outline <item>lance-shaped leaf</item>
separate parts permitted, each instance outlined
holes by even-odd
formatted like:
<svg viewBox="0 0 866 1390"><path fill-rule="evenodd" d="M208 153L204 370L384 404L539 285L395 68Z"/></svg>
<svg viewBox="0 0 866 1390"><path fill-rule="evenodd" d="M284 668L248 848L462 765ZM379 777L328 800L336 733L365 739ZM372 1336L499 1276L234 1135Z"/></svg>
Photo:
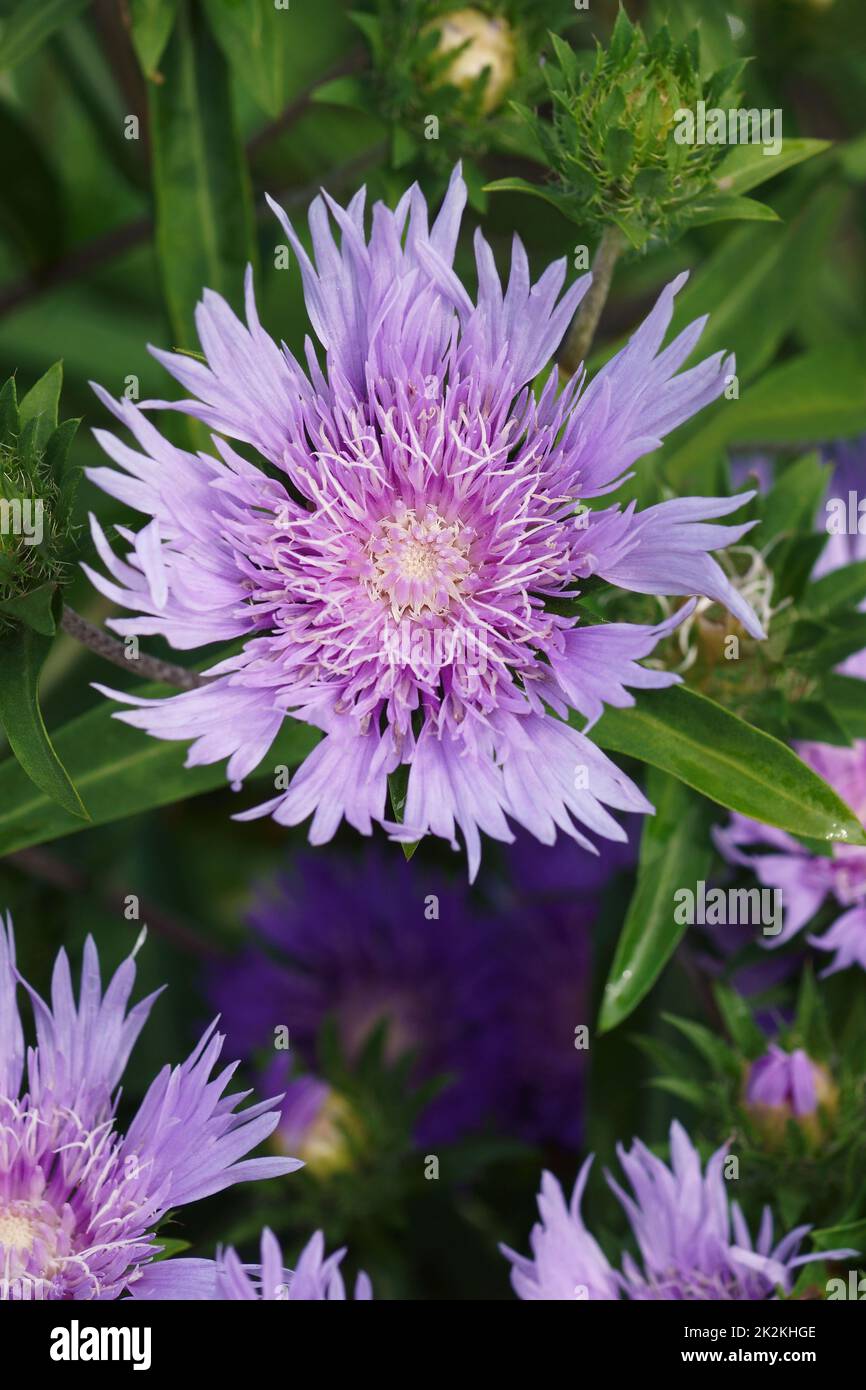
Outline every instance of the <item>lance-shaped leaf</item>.
<svg viewBox="0 0 866 1390"><path fill-rule="evenodd" d="M788 169L820 153L829 148L829 142L821 140L785 138L777 154L769 155L762 144L744 144L732 147L715 172L714 181L720 192L733 195L742 195Z"/></svg>
<svg viewBox="0 0 866 1390"><path fill-rule="evenodd" d="M104 824L226 786L225 763L185 768L186 745L155 739L112 718L116 709L106 700L64 726L55 734L55 745L87 803L93 825ZM42 843L84 828L84 823L30 784L12 759L0 764L0 855ZM276 768L295 766L309 753L321 735L309 726L287 719L277 739L250 779L274 779ZM154 685L135 691L145 697L166 695L166 687Z"/></svg>
<svg viewBox="0 0 866 1390"><path fill-rule="evenodd" d="M861 560L832 571L812 582L800 605L800 610L807 616L815 618L825 617L837 610L859 605L866 597L866 560Z"/></svg>
<svg viewBox="0 0 866 1390"><path fill-rule="evenodd" d="M856 678L833 673L825 677L822 685L821 696L831 714L843 727L850 741L866 738L866 683Z"/></svg>
<svg viewBox="0 0 866 1390"><path fill-rule="evenodd" d="M88 819L88 813L47 733L38 700L38 684L40 671L52 640L25 624L9 629L0 639L0 719L15 758L31 784L35 784L49 804L53 805L72 821L80 823Z"/></svg>
<svg viewBox="0 0 866 1390"><path fill-rule="evenodd" d="M164 54L162 68L165 82L149 87L152 123L157 249L164 290L178 346L194 348L193 311L204 287L220 292L236 305L242 290L245 265L254 259L252 201L248 175L234 113L226 61L202 16L200 8L181 0L176 25Z"/></svg>
<svg viewBox="0 0 866 1390"><path fill-rule="evenodd" d="M62 361L55 362L24 396L18 408L20 426L22 430L33 421L35 430L34 441L35 447L40 450L45 447L49 438L57 428L59 404L63 380L63 366Z"/></svg>
<svg viewBox="0 0 866 1390"><path fill-rule="evenodd" d="M0 72L12 67L28 57L42 45L54 31L71 20L86 7L90 0L18 0L9 13L5 13L0 20Z"/></svg>
<svg viewBox="0 0 866 1390"><path fill-rule="evenodd" d="M668 773L716 803L754 819L801 836L824 841L866 845L866 832L851 808L786 745L682 684L667 689L642 692L633 709L609 709L592 731L592 739L606 750L632 757Z"/></svg>
<svg viewBox="0 0 866 1390"><path fill-rule="evenodd" d="M654 817L647 817L643 827L637 883L629 905L602 1000L598 1030L607 1032L622 1022L650 990L678 944L687 926L675 918L675 892L706 878L712 859L710 828L715 814L706 801L693 795L677 780L652 768L647 781L647 794L657 810Z"/></svg>
<svg viewBox="0 0 866 1390"><path fill-rule="evenodd" d="M162 75L157 69L166 47L177 16L178 0L130 0L130 10L132 41L144 75L150 80L162 82Z"/></svg>

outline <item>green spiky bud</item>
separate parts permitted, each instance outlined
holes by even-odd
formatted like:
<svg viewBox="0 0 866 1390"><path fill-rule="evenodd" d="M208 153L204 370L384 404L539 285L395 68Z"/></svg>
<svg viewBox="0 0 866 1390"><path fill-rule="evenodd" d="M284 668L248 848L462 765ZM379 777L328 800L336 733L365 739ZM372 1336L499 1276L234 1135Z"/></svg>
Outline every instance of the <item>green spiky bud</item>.
<svg viewBox="0 0 866 1390"><path fill-rule="evenodd" d="M71 532L71 516L77 477L68 467L68 452L79 421L56 423L61 374L58 363L19 403L14 377L0 389L0 631L22 623L48 635L54 631L56 595L67 574Z"/></svg>
<svg viewBox="0 0 866 1390"><path fill-rule="evenodd" d="M704 80L700 73L696 35L684 44L674 44L668 31L662 28L649 40L621 9L608 48L598 47L594 56L579 54L557 36L551 35L554 55L544 68L553 108L552 122L541 120L535 112L522 110L557 182L542 192L571 219L596 232L613 223L634 247L641 248L653 236L667 237L693 220L713 220L708 203L721 197L713 175L728 151L723 146L685 141L677 128L684 112L695 112L702 101L706 108L736 106L739 97L735 88L744 64L737 63ZM493 187L508 187L507 180Z"/></svg>

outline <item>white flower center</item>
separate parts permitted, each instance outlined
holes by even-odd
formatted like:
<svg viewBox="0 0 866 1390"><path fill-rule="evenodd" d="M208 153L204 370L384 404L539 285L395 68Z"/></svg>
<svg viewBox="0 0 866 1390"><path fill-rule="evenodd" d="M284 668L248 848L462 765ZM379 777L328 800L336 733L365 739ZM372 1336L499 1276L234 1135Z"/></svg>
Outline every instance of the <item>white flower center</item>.
<svg viewBox="0 0 866 1390"><path fill-rule="evenodd" d="M58 1213L50 1203L37 1198L0 1204L0 1299L34 1297L33 1291L42 1281L54 1279L71 1250L71 1232L73 1221L71 1212Z"/></svg>
<svg viewBox="0 0 866 1390"><path fill-rule="evenodd" d="M23 1252L29 1251L34 1240L35 1232L33 1221L24 1215L22 1209L27 1205L22 1203L7 1209L0 1209L0 1245L8 1250Z"/></svg>
<svg viewBox="0 0 866 1390"><path fill-rule="evenodd" d="M418 617L425 611L440 615L447 610L450 600L459 596L461 583L472 572L468 555L470 536L459 521L447 522L433 507L429 506L421 513L411 508L401 507L394 518L380 522L368 544L368 554L373 568L367 582L373 597L387 599L397 621L407 612Z"/></svg>

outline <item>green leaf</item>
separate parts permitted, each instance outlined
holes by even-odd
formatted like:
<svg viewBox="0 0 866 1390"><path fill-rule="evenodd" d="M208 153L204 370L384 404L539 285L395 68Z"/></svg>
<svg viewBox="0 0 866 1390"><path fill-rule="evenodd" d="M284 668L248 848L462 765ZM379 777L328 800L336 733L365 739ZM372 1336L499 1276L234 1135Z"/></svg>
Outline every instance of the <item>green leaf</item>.
<svg viewBox="0 0 866 1390"><path fill-rule="evenodd" d="M176 20L179 0L130 0L130 10L133 46L144 74L149 80L162 80L158 68Z"/></svg>
<svg viewBox="0 0 866 1390"><path fill-rule="evenodd" d="M385 61L387 54L381 21L378 17L358 11L350 11L348 17L358 28L367 40L377 65L381 65Z"/></svg>
<svg viewBox="0 0 866 1390"><path fill-rule="evenodd" d="M226 786L225 763L185 768L186 744L153 738L112 718L116 708L106 700L62 727L55 735L54 743L87 803L93 825L105 824ZM42 843L84 828L84 824L46 795L36 792L13 759L0 763L0 855ZM287 719L271 749L250 778L273 780L276 767L295 767L313 748L321 735L309 726ZM167 695L166 686L155 685L138 688L135 693L146 698Z"/></svg>
<svg viewBox="0 0 866 1390"><path fill-rule="evenodd" d="M736 1047L747 1059L752 1060L764 1054L767 1048L767 1038L755 1022L748 1004L742 996L726 985L716 985L713 992L727 1029Z"/></svg>
<svg viewBox="0 0 866 1390"><path fill-rule="evenodd" d="M0 101L0 176L3 192L0 202L0 230L32 268L38 269L58 259L64 244L64 208L63 193L58 175L47 153L31 131L25 116L5 101Z"/></svg>
<svg viewBox="0 0 866 1390"><path fill-rule="evenodd" d="M226 62L199 11L186 0L180 0L177 23L162 60L165 83L149 87L153 140L157 251L165 293L177 343L187 348L194 345L193 310L204 287L220 292L236 304L241 293L246 264L254 259L252 202L248 176L233 110Z"/></svg>
<svg viewBox="0 0 866 1390"><path fill-rule="evenodd" d="M840 721L819 701L798 700L791 705L785 731L786 738L790 740L805 740L825 743L842 747L850 744L850 737Z"/></svg>
<svg viewBox="0 0 866 1390"><path fill-rule="evenodd" d="M778 213L770 206L750 198L717 194L707 196L702 194L700 198L686 204L683 210L683 220L681 224L683 228L707 225L723 221L753 221L776 222L780 220Z"/></svg>
<svg viewBox="0 0 866 1390"><path fill-rule="evenodd" d="M826 618L820 624L801 619L794 625L786 652L786 660L795 660L800 669L817 674L828 671L848 658L866 649L866 613L854 612L841 615L832 619Z"/></svg>
<svg viewBox="0 0 866 1390"><path fill-rule="evenodd" d="M34 442L37 449L44 449L50 436L58 428L58 411L63 379L63 361L58 361L40 378L21 400L19 407L19 418L22 431L32 420L37 422Z"/></svg>
<svg viewBox="0 0 866 1390"><path fill-rule="evenodd" d="M678 332L703 313L711 316L694 356L702 358L721 349L736 352L739 380L744 383L769 364L782 340L793 327L813 284L814 269L840 216L846 195L835 187L822 187L802 206L796 207L785 225L748 226L732 231L678 297L670 331Z"/></svg>
<svg viewBox="0 0 866 1390"><path fill-rule="evenodd" d="M708 1063L716 1075L738 1078L741 1070L740 1062L730 1048L715 1032L695 1021L665 1013L662 1017L683 1034Z"/></svg>
<svg viewBox="0 0 866 1390"><path fill-rule="evenodd" d="M866 373L863 369L863 345L840 343L833 349L806 353L773 369L746 390L739 401L727 403L732 406L730 427L726 433L728 442L736 444L798 444L856 435L866 430Z"/></svg>
<svg viewBox="0 0 866 1390"><path fill-rule="evenodd" d="M36 632L49 637L53 636L56 631L55 603L57 592L56 583L47 583L31 591L19 596L0 601L0 611L31 628Z"/></svg>
<svg viewBox="0 0 866 1390"><path fill-rule="evenodd" d="M736 146L731 149L716 170L715 183L721 192L732 195L740 195L758 186L788 169L830 148L830 142L812 139L793 139L786 137L778 154L774 156L765 155L763 146L746 144Z"/></svg>
<svg viewBox="0 0 866 1390"><path fill-rule="evenodd" d="M734 715L700 693L682 685L642 693L633 709L609 709L592 731L593 741L607 750L633 757L665 771L720 805L762 822L807 838L866 846L866 832L855 815L826 783L807 767L788 746Z"/></svg>
<svg viewBox="0 0 866 1390"><path fill-rule="evenodd" d="M700 1083L680 1077L666 1076L662 1077L651 1078L649 1084L655 1088L666 1092L687 1103L693 1105L700 1111L706 1102L706 1089Z"/></svg>
<svg viewBox="0 0 866 1390"><path fill-rule="evenodd" d="M276 8L272 0L204 0L209 23L228 61L232 66L238 78L261 108L271 117L278 116L286 103L290 91L287 67L289 28L291 17L288 8Z"/></svg>
<svg viewBox="0 0 866 1390"><path fill-rule="evenodd" d="M813 530L816 516L832 468L822 465L819 454L813 452L784 467L777 475L774 485L770 492L759 499L758 506L762 524L761 537L765 541L786 533Z"/></svg>
<svg viewBox="0 0 866 1390"><path fill-rule="evenodd" d="M795 1022L797 1038L811 1057L817 1060L829 1060L833 1050L833 1043L826 1002L817 982L811 965L807 963L802 974L796 1009Z"/></svg>
<svg viewBox="0 0 866 1390"><path fill-rule="evenodd" d="M687 926L675 921L675 891L707 876L713 851L709 831L714 814L705 802L695 799L678 780L652 769L647 782L647 795L656 807L656 816L647 818L643 826L637 883L625 919L602 1000L598 1031L606 1032L620 1024L650 990L678 944Z"/></svg>
<svg viewBox="0 0 866 1390"><path fill-rule="evenodd" d="M738 400L723 400L705 412L704 423L692 430L678 431L661 456L664 477L677 490L688 480L692 468L726 445L805 445L835 438L853 437L866 431L866 374L863 370L863 347L860 343L840 341L831 347L799 355L772 369L743 390Z"/></svg>
<svg viewBox="0 0 866 1390"><path fill-rule="evenodd" d="M51 638L40 635L27 626L19 626L4 634L0 642L0 718L11 748L20 767L30 780L61 813L76 823L90 818L47 733L38 702L38 684L40 671L51 642Z"/></svg>
<svg viewBox="0 0 866 1390"><path fill-rule="evenodd" d="M161 1247L159 1253L154 1256L154 1263L176 1256L191 1247L191 1242L177 1238L168 1238L158 1233L157 1238Z"/></svg>
<svg viewBox="0 0 866 1390"><path fill-rule="evenodd" d="M843 727L850 740L866 739L866 683L854 677L833 673L825 677L822 686L821 694L831 713Z"/></svg>
<svg viewBox="0 0 866 1390"><path fill-rule="evenodd" d="M798 532L783 538L769 550L768 563L774 578L773 603L778 603L780 599L790 597L798 602L809 586L812 572L827 542L826 533L812 532Z"/></svg>
<svg viewBox="0 0 866 1390"><path fill-rule="evenodd" d="M11 444L19 433L20 425L18 412L16 384L14 376L8 379L0 390L0 442Z"/></svg>
<svg viewBox="0 0 866 1390"><path fill-rule="evenodd" d="M817 1229L811 1232L812 1245L815 1250L822 1251L843 1248L851 1248L857 1250L862 1254L866 1249L866 1217L849 1223Z"/></svg>
<svg viewBox="0 0 866 1390"><path fill-rule="evenodd" d="M10 14L0 19L0 72L12 67L29 57L47 40L54 31L71 20L86 7L90 0L18 0Z"/></svg>
<svg viewBox="0 0 866 1390"><path fill-rule="evenodd" d="M408 785L409 771L408 765L400 765L396 770L388 775L388 783L389 795L395 820L402 824ZM400 842L406 861L411 860L421 841Z"/></svg>
<svg viewBox="0 0 866 1390"><path fill-rule="evenodd" d="M329 80L317 86L310 98L315 102L365 111L371 114L376 114L377 108L374 95L369 86L362 77L345 76ZM408 132L398 127L406 140L414 144Z"/></svg>
<svg viewBox="0 0 866 1390"><path fill-rule="evenodd" d="M800 605L800 610L804 615L815 618L827 617L833 610L855 607L866 597L866 559L837 569L812 582Z"/></svg>
<svg viewBox="0 0 866 1390"><path fill-rule="evenodd" d="M634 136L627 128L614 126L607 133L604 149L605 159L608 173L614 178L620 178L624 174L632 159L634 147Z"/></svg>
<svg viewBox="0 0 866 1390"><path fill-rule="evenodd" d="M550 186L542 184L536 184L519 177L507 177L485 184L483 192L494 192L499 191L523 193L546 202L553 206L567 218L576 215L577 210L573 205L573 200L566 195L560 193Z"/></svg>

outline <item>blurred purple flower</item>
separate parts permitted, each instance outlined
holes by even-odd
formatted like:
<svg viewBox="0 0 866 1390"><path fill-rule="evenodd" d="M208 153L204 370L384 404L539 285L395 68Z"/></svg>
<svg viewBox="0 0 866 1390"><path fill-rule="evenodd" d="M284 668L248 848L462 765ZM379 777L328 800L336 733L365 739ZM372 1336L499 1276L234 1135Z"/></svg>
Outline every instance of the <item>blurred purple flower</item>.
<svg viewBox="0 0 866 1390"><path fill-rule="evenodd" d="M234 1047L249 1057L273 1048L275 1026L288 1027L292 1052L308 1067L316 1069L316 1041L325 1016L334 1015L344 1048L354 1056L380 1018L388 1022L387 1054L393 1058L411 1048L418 1049L418 1079L447 1074L450 1085L426 1107L419 1130L421 1141L448 1142L493 1120L526 1142L581 1143L586 1055L575 1030L589 1021L591 937L602 893L615 871L634 860L631 845L618 846L603 860L580 855L568 841L549 849L521 834L500 873L491 874L489 900L482 902L463 884L451 884L416 860L396 863L372 845L357 857L302 858L270 887L259 890L251 916L253 942L236 958L213 969L210 992ZM266 1083L286 1092L280 1129L281 1144L316 1168L318 1160L340 1162L340 1101L322 1081L308 1075L289 1079L285 1064L275 1059L266 1070Z"/></svg>
<svg viewBox="0 0 866 1390"><path fill-rule="evenodd" d="M726 826L714 828L713 837L719 850L728 862L746 867L753 871L762 885L780 889L784 918L783 931L773 938L761 937L761 944L771 949L788 941L807 925L827 898L833 898L844 910L822 937L808 936L811 945L836 954L824 974L831 974L855 964L866 970L866 849L834 843L830 857L815 854L787 833L734 814ZM796 748L803 760L831 785L865 824L866 820L866 742L859 742L849 749L819 744L801 744Z"/></svg>
<svg viewBox="0 0 866 1390"><path fill-rule="evenodd" d="M191 1258L174 1258L150 1265L132 1291L136 1299L200 1301L346 1301L347 1295L339 1267L346 1252L340 1249L326 1258L323 1232L316 1232L301 1253L294 1271L285 1269L279 1242L267 1227L261 1237L261 1265L245 1266L232 1248L219 1252L215 1261ZM361 1272L356 1279L354 1298L367 1302L373 1298L370 1279Z"/></svg>
<svg viewBox="0 0 866 1390"><path fill-rule="evenodd" d="M789 1292L796 1268L815 1259L837 1258L858 1252L844 1250L813 1255L796 1253L810 1226L799 1226L774 1245L772 1214L765 1208L757 1240L753 1241L738 1204L729 1202L724 1171L727 1147L720 1148L704 1166L682 1125L675 1121L670 1129L670 1168L636 1139L630 1151L618 1145L617 1154L632 1191L626 1193L608 1173L605 1178L624 1209L640 1253L641 1265L627 1254L619 1271L613 1268L583 1222L580 1206L593 1158L588 1158L580 1170L571 1201L567 1206L561 1186L550 1173L544 1173L538 1203L541 1219L530 1235L531 1259L502 1247L512 1266L512 1285L520 1299L545 1301L604 1300L761 1300L771 1298L778 1287Z"/></svg>
<svg viewBox="0 0 866 1390"><path fill-rule="evenodd" d="M118 1132L115 1116L119 1082L135 1042L156 997L154 993L126 1012L136 973L132 955L120 966L103 995L96 947L89 937L85 946L79 1001L76 1006L66 954L61 949L54 968L50 1008L16 972L11 924L0 923L0 1298L66 1300L116 1298L133 1287L161 1247L156 1229L170 1209L201 1199L242 1181L280 1176L302 1166L294 1158L244 1158L274 1130L279 1118L274 1099L237 1111L246 1094L223 1095L237 1064L212 1077L224 1040L209 1027L186 1062L171 1070L167 1065L151 1084L125 1134ZM37 1046L27 1051L27 1087L23 1092L24 1038L16 997L19 984L28 991L35 1016Z"/></svg>
<svg viewBox="0 0 866 1390"><path fill-rule="evenodd" d="M93 538L108 577L87 569L99 591L137 615L110 623L119 634L161 635L178 650L244 638L243 650L212 668L206 685L161 701L105 692L140 709L117 716L159 738L191 740L189 766L228 758L228 777L237 784L262 761L287 715L305 721L325 735L279 795L241 818L267 814L286 826L312 819L310 841L330 841L343 818L365 835L377 820L399 839L464 836L471 877L480 865L481 833L511 843L515 822L546 844L560 831L593 850L581 828L617 841L624 833L607 809L647 812L639 789L565 716L571 707L594 722L605 707L633 704L628 688L666 687L679 677L638 664L689 611L688 604L660 625L581 626L560 607L591 574L644 595L707 596L727 606L754 636L763 635L754 615L711 556L750 528L714 524L748 498L676 498L637 512L633 504L590 510L584 504L616 490L635 461L723 391L734 361L718 353L683 372L705 322L695 321L662 350L682 275L663 291L645 322L587 386L583 369L561 391L555 365L537 398L531 383L549 363L590 281L587 275L561 294L567 263L559 260L532 286L525 250L517 239L504 294L489 245L476 233L477 304L451 268L467 191L457 169L432 229L421 190L411 187L393 211L377 203L367 240L362 189L344 211L325 193L309 210L315 268L281 208L271 204L300 263L309 317L326 354L324 372L308 339L306 369L263 331L247 276L245 326L218 295L206 290L196 316L206 363L181 354L155 353L194 399L143 405L184 411L212 427L218 457L186 452L165 441L137 405L98 394L142 448L138 452L102 429L95 435L117 467L88 470L93 483L151 519L139 532L119 528L129 554L118 559L94 519ZM409 767L403 825L386 821L387 777L400 766ZM219 434L253 445L269 469L243 459Z"/></svg>
<svg viewBox="0 0 866 1390"><path fill-rule="evenodd" d="M334 1016L344 1052L355 1058L377 1023L386 1021L385 1059L392 1061L410 1050L416 1050L418 1080L448 1074L451 1084L426 1107L420 1132L427 1140L445 1141L481 1124L496 1110L508 1073L507 988L495 931L462 884L455 886L412 861L395 860L372 845L362 856L303 857L257 896L250 918L254 942L237 959L213 969L210 993L235 1047L248 1057L274 1046L274 1028L286 1026L292 1051L309 1067L316 1068L318 1035L326 1017ZM281 1141L316 1122L326 1093L296 1090L291 1082L281 1128ZM307 1087L324 1084L307 1078Z"/></svg>

